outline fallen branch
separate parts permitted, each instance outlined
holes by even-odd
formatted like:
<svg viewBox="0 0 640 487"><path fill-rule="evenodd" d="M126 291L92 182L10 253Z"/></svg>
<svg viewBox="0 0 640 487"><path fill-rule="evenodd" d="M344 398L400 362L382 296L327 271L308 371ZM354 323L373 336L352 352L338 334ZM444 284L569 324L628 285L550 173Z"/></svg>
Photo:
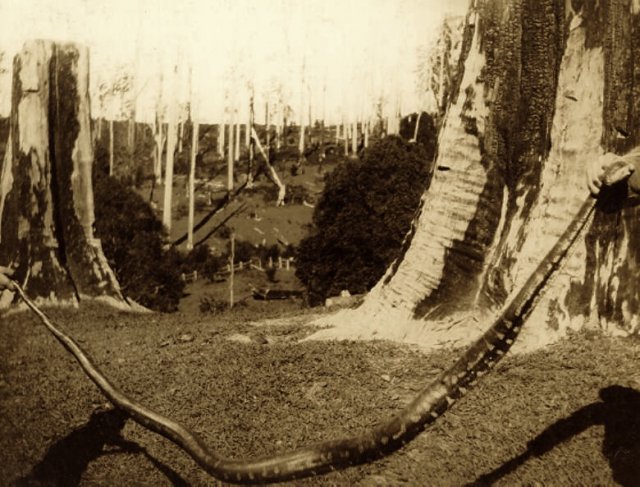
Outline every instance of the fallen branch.
<svg viewBox="0 0 640 487"><path fill-rule="evenodd" d="M196 246L201 245L219 229L234 216L240 213L246 209L246 204L242 204L242 205L225 217L221 222L208 232L197 242L193 245Z"/></svg>
<svg viewBox="0 0 640 487"><path fill-rule="evenodd" d="M268 176L272 181L278 188L278 197L276 202L276 206L283 206L286 192L286 187L281 181L275 169L271 163L264 149L254 128L252 126L251 130L251 134L254 141L265 162L265 166L267 167Z"/></svg>
<svg viewBox="0 0 640 487"><path fill-rule="evenodd" d="M194 225L193 230L194 233L207 224L214 216L225 208L234 198L238 196L245 187L247 183L243 183L232 193L228 193L219 201L217 205L204 216L198 223ZM174 247L185 242L188 237L188 233L186 233L171 243Z"/></svg>

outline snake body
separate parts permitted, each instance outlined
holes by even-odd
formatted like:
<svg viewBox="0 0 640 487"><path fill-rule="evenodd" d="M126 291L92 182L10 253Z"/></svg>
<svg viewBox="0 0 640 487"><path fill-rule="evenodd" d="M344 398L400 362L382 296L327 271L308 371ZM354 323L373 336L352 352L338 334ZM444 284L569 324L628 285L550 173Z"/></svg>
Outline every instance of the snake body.
<svg viewBox="0 0 640 487"><path fill-rule="evenodd" d="M588 197L566 230L526 282L508 302L492 325L462 356L456 363L423 389L399 414L362 435L324 442L273 456L247 460L227 459L215 453L198 436L183 425L143 406L117 389L100 370L89 355L69 336L51 323L45 314L27 297L22 289L16 285L17 291L29 308L34 311L53 335L76 359L85 373L98 387L114 406L123 410L136 422L174 442L193 458L202 468L217 479L234 483L271 483L315 475L378 458L402 447L442 414L474 385L478 379L494 366L510 348L519 334L523 321L540 291L576 239L594 209L596 199Z"/></svg>

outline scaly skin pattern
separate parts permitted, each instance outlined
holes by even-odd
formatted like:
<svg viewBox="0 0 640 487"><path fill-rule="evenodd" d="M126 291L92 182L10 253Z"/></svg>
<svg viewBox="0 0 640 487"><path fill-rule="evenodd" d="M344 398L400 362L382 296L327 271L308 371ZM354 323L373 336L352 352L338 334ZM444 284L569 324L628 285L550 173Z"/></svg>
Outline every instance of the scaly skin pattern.
<svg viewBox="0 0 640 487"><path fill-rule="evenodd" d="M112 385L87 353L70 337L51 323L47 317L24 293L16 284L17 291L25 302L37 315L49 330L76 359L86 374L115 406L127 412L134 421L174 442L193 458L203 469L217 479L240 484L277 482L315 475L376 459L400 448L441 415L501 359L510 348L519 334L523 321L540 291L562 260L593 212L596 200L588 197L568 228L520 290L514 294L490 328L474 343L458 361L419 393L417 397L396 416L363 435L321 443L278 455L250 460L233 460L221 457L207 447L197 435L181 424L142 406Z"/></svg>

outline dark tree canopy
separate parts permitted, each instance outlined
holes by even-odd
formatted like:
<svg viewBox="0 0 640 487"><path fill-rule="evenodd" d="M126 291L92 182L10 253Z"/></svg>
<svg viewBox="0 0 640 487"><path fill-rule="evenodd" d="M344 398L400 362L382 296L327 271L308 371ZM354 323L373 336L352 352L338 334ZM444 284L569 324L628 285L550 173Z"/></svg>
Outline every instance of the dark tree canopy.
<svg viewBox="0 0 640 487"><path fill-rule="evenodd" d="M421 196L428 185L435 143L429 145L409 143L396 136L389 136L366 150L363 159L347 161L327 176L325 190L316 207L313 218L313 234L302 241L298 250L296 275L307 287L310 304L319 304L325 298L346 289L353 293L365 293L381 278L385 270L400 253L403 240L409 229Z"/></svg>
<svg viewBox="0 0 640 487"><path fill-rule="evenodd" d="M126 296L151 309L165 312L176 311L185 284L180 278L180 255L173 248L167 251L163 250L165 231L162 224L146 201L138 194L113 178L99 173L94 179L95 215L95 230L97 238L101 240L103 251L119 281L123 292Z"/></svg>

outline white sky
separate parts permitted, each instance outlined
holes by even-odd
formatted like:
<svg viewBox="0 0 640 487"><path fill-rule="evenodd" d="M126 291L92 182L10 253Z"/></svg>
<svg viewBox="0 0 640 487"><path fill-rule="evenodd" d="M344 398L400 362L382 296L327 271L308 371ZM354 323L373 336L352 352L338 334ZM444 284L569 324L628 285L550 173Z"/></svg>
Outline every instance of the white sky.
<svg viewBox="0 0 640 487"><path fill-rule="evenodd" d="M219 121L226 108L235 107L241 119L246 118L250 82L254 87L258 120L262 115L265 101L270 99L271 111L275 111L277 86L294 111L296 120L308 109L310 97L314 118L321 118L323 109L328 121L339 121L344 113L349 118L371 114L377 97L384 95L389 112L397 102L405 114L420 106L415 87L416 52L418 47L430 43L445 13L463 14L469 0L0 0L0 49L12 56L28 38L42 38L79 42L90 45L93 109L99 111L95 89L99 81L109 80L126 65L137 73L138 118L149 119L157 101L160 75L163 71L165 100L182 101L192 99L196 116L203 121ZM0 76L0 114L8 113L9 75ZM187 93L189 65L192 71L192 94ZM172 79L173 67L178 64L178 80Z"/></svg>

